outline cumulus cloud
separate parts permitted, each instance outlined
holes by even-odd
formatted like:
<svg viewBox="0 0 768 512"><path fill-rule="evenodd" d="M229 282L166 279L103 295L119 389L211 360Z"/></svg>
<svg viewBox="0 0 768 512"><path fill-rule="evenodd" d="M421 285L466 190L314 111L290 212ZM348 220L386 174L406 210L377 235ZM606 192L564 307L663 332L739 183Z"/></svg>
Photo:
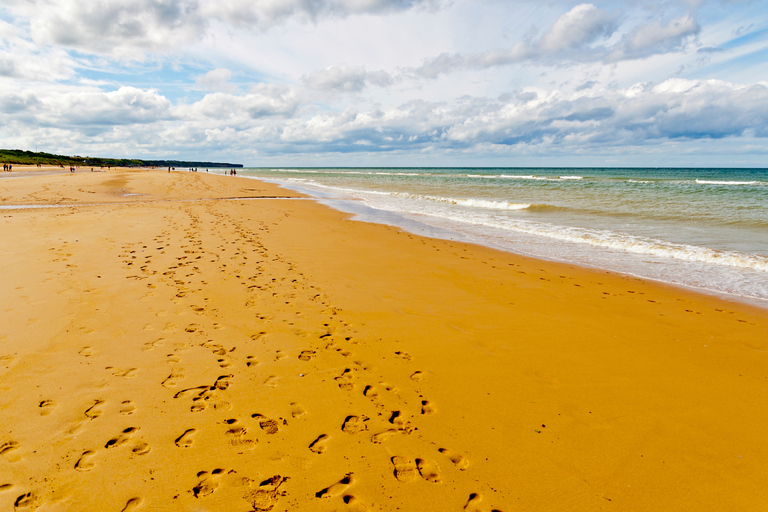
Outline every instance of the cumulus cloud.
<svg viewBox="0 0 768 512"><path fill-rule="evenodd" d="M760 83L742 86L714 80L693 80L671 79L659 84L637 84L625 90L592 92L589 96L578 95L538 94L530 101L517 100L501 105L494 111L468 117L464 122L450 128L447 138L469 144L484 142L505 145L524 143L536 143L546 139L559 141L566 145L569 139L605 144L615 143L640 145L654 141L674 139L722 138L732 136L740 136L748 130L760 137L768 137L768 87Z"/></svg>
<svg viewBox="0 0 768 512"><path fill-rule="evenodd" d="M490 148L511 152L521 149L546 154L556 143L558 152L623 147L628 150L674 141L749 137L768 138L768 84L759 83L740 85L714 80L670 79L658 84L642 82L623 89L605 89L597 85L568 93L556 88L528 88L496 98L464 97L442 102L415 100L395 105L320 111L309 102L302 102L298 87L260 85L243 94L212 92L194 103L175 105L156 91L125 87L112 92L86 91L0 92L0 110L4 118L4 138L14 140L10 133L47 140L80 140L90 148L110 142L112 148L140 148L149 153L179 151L194 155L202 151L227 151L239 155L244 147L269 153L417 153L424 150L482 152Z"/></svg>
<svg viewBox="0 0 768 512"><path fill-rule="evenodd" d="M29 112L37 106L39 102L36 95L28 91L19 93L15 92L0 94L0 113L9 115Z"/></svg>
<svg viewBox="0 0 768 512"><path fill-rule="evenodd" d="M35 116L37 122L44 126L71 127L108 127L120 125L150 124L170 118L171 102L156 91L124 86L115 91L108 92L96 91L84 91L38 94L31 111Z"/></svg>
<svg viewBox="0 0 768 512"><path fill-rule="evenodd" d="M198 119L205 118L209 124L212 120L221 120L227 123L234 122L243 125L247 124L256 119L288 116L294 113L300 104L299 100L294 90L288 86L268 85L263 85L254 86L246 95L238 95L220 92L209 94L199 101L190 105L183 105L176 108L175 113L181 117L189 119Z"/></svg>
<svg viewBox="0 0 768 512"><path fill-rule="evenodd" d="M547 64L570 61L583 62L611 62L648 57L652 55L681 50L689 39L699 33L700 28L696 20L689 14L664 23L654 20L629 28L627 33L615 42L613 36L620 30L619 15L587 3L577 5L559 17L548 31L538 38L530 41L522 41L507 49L497 49L471 54L442 54L426 61L418 68L413 71L415 75L425 78L431 78L460 69L483 69L522 62L533 62Z"/></svg>
<svg viewBox="0 0 768 512"><path fill-rule="evenodd" d="M349 108L337 113L323 113L289 119L272 133L284 148L322 150L336 152L359 152L418 151L426 147L433 148L475 150L480 147L497 146L533 148L557 143L560 150L598 148L620 145L639 147L674 140L713 139L742 136L747 133L754 137L768 137L768 86L762 84L738 85L712 80L690 80L672 79L659 84L641 83L625 89L609 90L595 89L565 94L558 91L530 90L496 100L485 98L464 98L449 104L417 101L390 108L376 108L366 111Z"/></svg>
<svg viewBox="0 0 768 512"><path fill-rule="evenodd" d="M617 28L618 15L601 9L591 4L579 4L558 18L549 31L537 39L527 42L519 42L509 49L496 49L474 54L465 55L455 54L442 54L436 58L427 60L421 67L415 70L416 75L429 78L434 78L441 74L460 68L481 69L537 59L542 60L569 58L579 60L593 57L594 51L589 49L589 45L602 38L609 38Z"/></svg>
<svg viewBox="0 0 768 512"><path fill-rule="evenodd" d="M210 71L204 75L200 75L195 78L195 82L198 87L205 90L212 91L234 93L237 89L237 87L229 82L232 76L231 70L219 68Z"/></svg>
<svg viewBox="0 0 768 512"><path fill-rule="evenodd" d="M369 84L380 86L390 85L393 81L393 77L388 73L383 71L367 72L364 66L330 66L322 70L313 72L302 77L303 82L314 89L338 92L360 92Z"/></svg>
<svg viewBox="0 0 768 512"><path fill-rule="evenodd" d="M21 31L11 24L0 20L0 77L4 77L41 82L65 79L74 76L75 61L63 50L56 48L40 48L22 35Z"/></svg>
<svg viewBox="0 0 768 512"><path fill-rule="evenodd" d="M665 24L655 20L639 26L624 38L621 45L609 54L605 60L613 61L631 58L640 58L655 54L679 50L687 39L699 33L700 28L696 20L690 14L671 20Z"/></svg>
<svg viewBox="0 0 768 512"><path fill-rule="evenodd" d="M378 14L418 8L430 8L439 6L441 0L172 0L0 0L12 12L29 21L32 35L37 42L44 44L57 44L89 52L112 53L127 57L140 58L146 51L160 51L178 48L204 37L211 21L218 20L228 25L253 30L264 30L289 20L313 22L326 18L341 18L357 14Z"/></svg>
<svg viewBox="0 0 768 512"><path fill-rule="evenodd" d="M538 45L542 51L554 53L579 48L596 40L601 37L609 37L617 27L617 15L598 8L591 4L580 4L558 18L549 32L542 37Z"/></svg>
<svg viewBox="0 0 768 512"><path fill-rule="evenodd" d="M105 0L101 1L77 0L22 0L11 5L11 10L29 19L32 37L39 43L60 45L92 52L114 52L128 56L137 56L145 50L159 50L185 44L201 36L207 25L196 0Z"/></svg>

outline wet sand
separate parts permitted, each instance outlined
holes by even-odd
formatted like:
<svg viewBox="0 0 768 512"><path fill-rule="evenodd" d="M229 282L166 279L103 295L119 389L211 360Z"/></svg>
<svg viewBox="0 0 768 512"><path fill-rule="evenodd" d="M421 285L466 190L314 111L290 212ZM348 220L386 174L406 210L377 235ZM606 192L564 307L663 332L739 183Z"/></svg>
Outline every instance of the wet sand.
<svg viewBox="0 0 768 512"><path fill-rule="evenodd" d="M0 510L43 510L402 511L625 510L763 510L768 502L768 440L767 311L632 278L515 256L472 245L422 238L391 227L358 222L290 191L250 179L183 172L112 170L0 180L0 205L55 205L59 208L0 209L0 457Z"/></svg>

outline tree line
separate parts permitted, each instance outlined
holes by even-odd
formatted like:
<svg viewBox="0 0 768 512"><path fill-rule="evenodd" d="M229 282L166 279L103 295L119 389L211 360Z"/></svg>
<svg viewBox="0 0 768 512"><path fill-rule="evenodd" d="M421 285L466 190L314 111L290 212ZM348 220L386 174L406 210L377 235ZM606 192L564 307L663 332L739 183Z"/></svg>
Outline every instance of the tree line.
<svg viewBox="0 0 768 512"><path fill-rule="evenodd" d="M242 164L172 160L117 159L113 158L90 157L58 155L42 152L35 152L23 150L14 150L0 149L0 162L9 164L28 165L47 165L110 167L183 167L222 168L243 168Z"/></svg>

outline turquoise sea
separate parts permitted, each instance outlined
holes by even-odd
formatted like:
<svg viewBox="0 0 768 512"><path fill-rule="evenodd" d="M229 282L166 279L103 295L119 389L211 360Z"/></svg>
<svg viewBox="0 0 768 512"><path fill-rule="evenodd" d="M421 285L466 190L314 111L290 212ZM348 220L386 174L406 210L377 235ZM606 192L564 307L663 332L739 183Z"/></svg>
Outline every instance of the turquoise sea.
<svg viewBox="0 0 768 512"><path fill-rule="evenodd" d="M262 178L313 195L331 206L357 214L363 220L393 224L418 233L473 242L521 254L610 270L711 292L745 298L768 307L768 169L594 168L338 168L292 169L256 168L239 171L239 175Z"/></svg>

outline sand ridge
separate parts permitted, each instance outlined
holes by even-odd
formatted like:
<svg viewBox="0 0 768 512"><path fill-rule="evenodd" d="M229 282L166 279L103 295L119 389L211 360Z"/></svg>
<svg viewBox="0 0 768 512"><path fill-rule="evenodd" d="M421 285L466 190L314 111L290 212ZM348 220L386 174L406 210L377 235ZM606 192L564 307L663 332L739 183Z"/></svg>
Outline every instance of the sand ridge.
<svg viewBox="0 0 768 512"><path fill-rule="evenodd" d="M0 210L0 231L6 241L0 261L4 306L0 312L0 508L12 510L431 510L602 509L671 510L715 504L718 509L755 510L766 500L764 458L768 449L759 432L745 432L729 419L756 426L768 419L758 404L768 385L763 372L767 335L766 312L624 277L519 258L478 247L420 238L391 228L347 221L342 214L305 200L214 200L245 195L268 197L300 196L254 180L189 173L121 171L0 181L5 204L30 200L81 205L57 210Z"/></svg>

